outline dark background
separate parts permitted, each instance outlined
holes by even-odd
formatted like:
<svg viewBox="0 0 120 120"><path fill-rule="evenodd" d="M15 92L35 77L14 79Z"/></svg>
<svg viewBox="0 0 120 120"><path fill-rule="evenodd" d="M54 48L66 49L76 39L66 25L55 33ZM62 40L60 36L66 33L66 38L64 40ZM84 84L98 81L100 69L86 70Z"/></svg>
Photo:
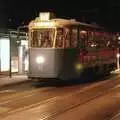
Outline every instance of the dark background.
<svg viewBox="0 0 120 120"><path fill-rule="evenodd" d="M27 24L33 19L39 15L39 12L46 11L51 11L55 13L57 17L69 18L74 19L74 18L78 20L79 21L87 23L95 23L113 30L116 31L120 31L120 1L118 0L106 0L102 1L80 0L0 0L0 27L13 28L15 28L21 25L26 24Z"/></svg>

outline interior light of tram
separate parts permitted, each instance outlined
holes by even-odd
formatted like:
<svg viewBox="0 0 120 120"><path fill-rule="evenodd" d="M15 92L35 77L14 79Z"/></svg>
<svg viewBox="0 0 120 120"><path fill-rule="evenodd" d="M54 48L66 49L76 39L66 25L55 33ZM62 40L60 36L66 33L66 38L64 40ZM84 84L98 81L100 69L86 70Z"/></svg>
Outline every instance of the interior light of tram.
<svg viewBox="0 0 120 120"><path fill-rule="evenodd" d="M46 13L40 13L39 17L40 15L40 20L43 21L51 20L50 19L50 13L48 12L44 12Z"/></svg>
<svg viewBox="0 0 120 120"><path fill-rule="evenodd" d="M120 36L119 35L118 40L120 40Z"/></svg>
<svg viewBox="0 0 120 120"><path fill-rule="evenodd" d="M83 34L84 34L88 33L87 32L83 30L81 31L79 32Z"/></svg>
<svg viewBox="0 0 120 120"><path fill-rule="evenodd" d="M33 25L33 27L40 28L38 27L43 27L44 28L45 27L50 28L55 27L55 22L35 22Z"/></svg>

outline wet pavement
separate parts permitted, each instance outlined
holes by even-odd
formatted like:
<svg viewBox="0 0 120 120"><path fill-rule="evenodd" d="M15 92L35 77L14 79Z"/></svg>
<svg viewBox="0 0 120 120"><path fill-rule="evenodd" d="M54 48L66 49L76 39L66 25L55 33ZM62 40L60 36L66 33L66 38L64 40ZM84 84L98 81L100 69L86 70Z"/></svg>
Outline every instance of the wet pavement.
<svg viewBox="0 0 120 120"><path fill-rule="evenodd" d="M31 82L26 83L22 84L18 84L11 86L7 86L3 88L0 88L0 120L15 120L19 118L19 120L44 120L67 120L65 119L74 120L109 120L113 118L118 112L120 109L120 77L118 74L117 76L113 76L106 80L93 82L78 83L74 81L72 85L72 82L55 83L49 84L50 83L45 84L41 83L38 84L31 81Z"/></svg>

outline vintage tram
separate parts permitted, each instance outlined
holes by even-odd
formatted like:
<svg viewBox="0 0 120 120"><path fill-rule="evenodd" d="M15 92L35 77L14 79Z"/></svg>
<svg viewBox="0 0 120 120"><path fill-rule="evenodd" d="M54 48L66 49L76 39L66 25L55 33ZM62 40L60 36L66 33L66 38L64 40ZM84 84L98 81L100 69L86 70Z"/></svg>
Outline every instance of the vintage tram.
<svg viewBox="0 0 120 120"><path fill-rule="evenodd" d="M29 27L29 68L28 77L31 78L40 78L44 81L44 78L55 78L65 80L81 77L84 73L89 72L96 74L107 73L108 73L115 68L116 63L117 43L117 35L111 32L105 31L105 29L96 25L87 24L79 22L73 19L67 20L69 19L61 19L51 18L51 14L49 13L40 13L39 17L38 17L34 20L30 22Z"/></svg>

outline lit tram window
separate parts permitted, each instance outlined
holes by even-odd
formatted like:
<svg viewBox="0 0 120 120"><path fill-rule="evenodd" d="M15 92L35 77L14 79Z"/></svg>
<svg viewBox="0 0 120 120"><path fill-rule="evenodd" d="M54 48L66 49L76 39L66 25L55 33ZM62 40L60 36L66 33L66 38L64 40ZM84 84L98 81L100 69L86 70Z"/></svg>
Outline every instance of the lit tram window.
<svg viewBox="0 0 120 120"><path fill-rule="evenodd" d="M87 34L87 31L81 30L83 31L80 31L81 34Z"/></svg>

